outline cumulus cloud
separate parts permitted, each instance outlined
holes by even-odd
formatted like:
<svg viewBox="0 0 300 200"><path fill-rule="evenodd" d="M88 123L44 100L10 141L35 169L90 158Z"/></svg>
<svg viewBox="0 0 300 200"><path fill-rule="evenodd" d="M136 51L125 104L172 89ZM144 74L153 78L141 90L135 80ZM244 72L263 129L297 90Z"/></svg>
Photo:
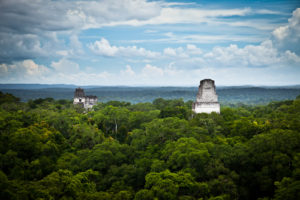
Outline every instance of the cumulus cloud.
<svg viewBox="0 0 300 200"><path fill-rule="evenodd" d="M71 35L69 39L70 41L69 47L65 50L63 51L67 52L67 55L63 55L64 57L68 56L69 57L75 57L79 55L84 55L83 45L82 44L79 40L77 35L76 34L72 34L74 35Z"/></svg>
<svg viewBox="0 0 300 200"><path fill-rule="evenodd" d="M168 60L172 59L177 65L181 64L181 68L194 68L206 66L219 68L222 67L268 67L272 65L282 65L288 64L295 65L299 64L299 56L294 52L289 50L283 51L278 50L273 40L266 40L257 45L247 45L243 47L239 47L235 44L223 47L215 47L210 51L204 52L194 44L188 44L184 47L179 47L175 48L169 47L163 49L162 52L155 52L134 46L129 46L127 47L111 45L106 39L102 38L100 41L96 41L88 46L97 55L113 57L140 57L149 58L156 61L163 60Z"/></svg>
<svg viewBox="0 0 300 200"><path fill-rule="evenodd" d="M275 29L272 33L274 37L269 39L262 42L258 45L247 45L244 47L240 48L236 45L232 44L226 47L214 47L212 51L208 52L203 55L203 65L209 66L230 67L262 67L283 66L300 66L300 45L299 47L300 39L300 8L297 8L293 13L291 18L288 21L288 25L281 26Z"/></svg>
<svg viewBox="0 0 300 200"><path fill-rule="evenodd" d="M125 57L138 56L150 58L154 58L160 56L160 53L151 51L144 48L140 48L135 46L129 46L125 47L121 46L114 46L109 43L109 41L102 37L100 41L96 41L93 43L88 45L88 46L92 52L98 55L111 57L118 56Z"/></svg>
<svg viewBox="0 0 300 200"><path fill-rule="evenodd" d="M243 67L258 68L270 68L274 66L290 66L294 67L300 65L300 55L299 57L300 49L300 7L293 12L292 17L288 20L288 24L277 28L272 32L274 37L263 41L257 45L247 45L243 47L233 44L224 47L218 46L215 47L210 51L203 52L194 45L188 44L185 49L183 48L168 48L164 49L164 55L175 58L180 58L175 60L174 61L174 65L178 68L185 68L187 67L191 69L201 68L205 68L209 67L218 69L223 68L239 68ZM180 52L188 55L188 59L178 56ZM175 37L174 34L169 33L168 37Z"/></svg>
<svg viewBox="0 0 300 200"><path fill-rule="evenodd" d="M164 55L168 57L186 58L189 58L191 56L198 56L202 54L202 50L195 45L193 44L187 44L185 48L184 47L172 48L169 47L164 49L163 52Z"/></svg>
<svg viewBox="0 0 300 200"><path fill-rule="evenodd" d="M40 57L44 57L49 53L45 50L47 50L47 46L42 44L41 43L38 36L37 35L29 34L22 35L6 33L1 33L0 31L0 50L1 48L0 55L0 62L5 62L15 60L23 60L29 58L35 58L36 56Z"/></svg>
<svg viewBox="0 0 300 200"><path fill-rule="evenodd" d="M69 60L63 58L58 61L51 63L50 67L43 65L38 64L32 60L27 60L14 62L11 64L0 64L0 81L8 83L58 83L72 83L67 80L75 81L73 83L76 83L76 79L81 77L75 75L81 73L80 69L78 64Z"/></svg>
<svg viewBox="0 0 300 200"><path fill-rule="evenodd" d="M281 26L277 28L273 31L273 35L279 40L282 40L293 35L290 34L295 34L294 37L295 35L298 39L300 36L299 34L300 30L300 8L297 8L294 12L293 10L292 17L287 21L289 22L288 25L282 26ZM293 39L292 37L291 39Z"/></svg>
<svg viewBox="0 0 300 200"><path fill-rule="evenodd" d="M190 56L186 53L188 52L181 47L176 48L172 48L168 47L169 48L165 48L163 52L165 56L173 57L182 58L187 58Z"/></svg>
<svg viewBox="0 0 300 200"><path fill-rule="evenodd" d="M198 55L202 54L202 50L194 45L192 44L187 44L187 47L186 45L187 50L189 53L190 54L194 55Z"/></svg>
<svg viewBox="0 0 300 200"><path fill-rule="evenodd" d="M108 25L124 24L135 25L155 24L178 23L197 23L209 20L216 17L241 16L258 13L267 14L274 14L274 11L266 10L253 10L249 8L235 9L214 9L192 8L179 7L187 4L185 3L177 3L175 8L173 3L166 3L162 1L132 0L123 0L113 1L109 0L93 1L57 1L45 0L41 1L31 0L26 1L12 0L1 0L0 15L2 28L18 31L25 33L32 33L38 30L51 31L64 31L78 29L97 28Z"/></svg>
<svg viewBox="0 0 300 200"><path fill-rule="evenodd" d="M106 56L115 56L118 51L118 47L110 45L109 41L102 37L100 41L96 41L92 44L88 45L89 48L96 54Z"/></svg>
<svg viewBox="0 0 300 200"><path fill-rule="evenodd" d="M239 67L230 67L224 68L220 67L216 71L214 67L202 67L181 69L177 67L178 63L174 62L160 66L147 64L143 66L138 66L135 71L131 66L128 65L123 69L118 72L113 73L105 71L97 72L88 72L80 70L75 73L63 72L58 65L71 63L76 66L76 63L66 60L61 60L51 64L51 68L37 64L31 60L26 60L21 62L16 62L10 65L4 64L0 64L0 82L11 83L59 83L85 85L130 85L159 86L163 85L182 86L194 86L198 84L200 79L206 78L208 77L216 80L218 85L238 85L242 84L271 85L278 85L282 84L282 80L285 80L285 84L297 84L298 78L297 70L291 66L288 71L285 67L276 66L256 68L251 68L243 66ZM300 58L295 54L291 52L285 52L285 56L292 60L300 62Z"/></svg>
<svg viewBox="0 0 300 200"><path fill-rule="evenodd" d="M15 0L2 0L0 8L0 37L6 39L0 41L0 47L2 50L0 54L0 62L9 62L18 60L31 59L50 56L75 56L83 51L79 49L80 41L73 34L91 28L100 28L105 26L128 25L138 26L156 24L169 24L213 22L218 18L233 16L242 16L256 14L255 10L249 8L233 9L209 9L185 7L188 3L169 3L161 1L133 0L123 0L113 1L109 0L93 1L83 1L79 0L69 1L60 1L44 0L40 1L32 0L23 1ZM57 35L70 36L70 46L66 45L64 39L58 39ZM264 10L258 10L257 13L274 14L274 11ZM133 47L132 51L134 53L138 50Z"/></svg>
<svg viewBox="0 0 300 200"><path fill-rule="evenodd" d="M284 51L288 50L298 53L296 54L300 54L300 44L299 46L300 40L300 8L297 8L297 9L293 11L291 19L290 17L287 25L281 26L275 29L272 33L274 37L274 42L277 48Z"/></svg>
<svg viewBox="0 0 300 200"><path fill-rule="evenodd" d="M111 57L141 57L158 60L160 59L173 57L178 58L189 58L191 54L191 56L196 56L202 54L202 50L195 45L191 44L189 44L185 47L181 47L173 48L169 47L165 48L162 52L156 52L135 46L126 46L128 47L121 46L117 46L111 45L109 41L104 38L100 38L102 39L88 45L89 48L94 54L102 56Z"/></svg>
<svg viewBox="0 0 300 200"><path fill-rule="evenodd" d="M253 70L256 68L289 67L287 66L293 67L300 66L300 56L294 52L287 50L283 52L278 50L273 44L272 40L267 40L258 45L247 45L243 47L238 47L237 45L233 44L223 47L214 47L211 51L203 52L202 54L195 56L191 56L187 59L179 59L173 60L173 67L180 69L191 69L210 68L213 70L217 71L221 69L236 68L249 68Z"/></svg>
<svg viewBox="0 0 300 200"><path fill-rule="evenodd" d="M286 80L285 84L293 84L297 83L298 78L296 74L290 70L285 73L286 68L284 67L278 68L277 66L265 68L252 68L241 66L242 67L220 68L216 69L211 67L204 67L192 69L179 69L176 67L176 63L172 62L165 67L146 64L140 72L135 71L135 73L131 76L121 77L123 84L136 85L150 85L159 86L163 85L178 86L194 86L199 84L199 80L206 78L211 78L217 81L217 85L239 85L243 84L266 85L282 85L282 80ZM116 75L111 77L111 84L117 84L112 80L117 77L117 73ZM285 72L278 75L278 71L282 71ZM117 78L118 80L121 78Z"/></svg>
<svg viewBox="0 0 300 200"><path fill-rule="evenodd" d="M36 83L55 84L59 83L70 84L80 84L84 85L91 84L112 84L111 80L116 81L119 75L114 75L104 71L97 73L89 73L80 70L78 64L64 58L56 62L52 62L50 68L44 65L40 65L31 60L18 61L11 64L0 64L0 83Z"/></svg>
<svg viewBox="0 0 300 200"><path fill-rule="evenodd" d="M81 42L90 40L80 38L82 31L91 28L100 28L106 26L127 25L138 26L155 24L190 24L209 23L220 25L254 27L260 30L261 22L235 21L230 20L230 16L243 16L257 14L269 14L276 15L281 13L268 10L254 10L249 8L233 9L212 9L208 10L200 7L191 8L190 4L182 3L168 3L160 1L132 0L113 1L109 0L97 1L59 1L45 0L41 1L31 0L26 1L10 0L2 0L0 4L0 64L0 77L2 82L41 82L46 81L85 84L112 84L125 76L130 78L124 80L124 84L129 83L144 84L172 84L176 85L193 80L198 80L202 74L206 74L213 78L232 77L238 77L238 73L242 73L242 69L255 78L255 72L272 74L272 70L284 69L283 66L293 67L300 66L300 8L296 9L286 24L275 29L272 33L273 37L267 40L259 38L259 43L255 33L256 41L247 35L248 39L243 36L219 34L220 35L186 34L181 33L177 35L171 32L165 34L163 38L149 38L161 42L160 49L155 51L134 45L125 46L117 45L113 42L103 38L87 45L88 49L95 54L91 60L97 55L116 58L110 60L132 60L133 67L128 65L117 73L106 72L103 68L101 72L96 73L82 71L73 58L78 55L85 55L86 45ZM200 45L220 42L231 41L231 45L214 47L204 50L199 48ZM34 62L35 58L46 58L53 61L48 67ZM162 33L146 26L147 36ZM234 41L255 42L256 45L240 46ZM264 24L269 24L268 29L276 24L265 20ZM171 41L180 45L176 47L167 44ZM104 58L97 57L99 62ZM270 83L275 80L269 77Z"/></svg>
<svg viewBox="0 0 300 200"><path fill-rule="evenodd" d="M277 38L275 39L282 40L288 36L288 28L290 28L286 25L287 26L281 26L277 28L273 31L273 35Z"/></svg>
<svg viewBox="0 0 300 200"><path fill-rule="evenodd" d="M64 58L63 58L56 62L52 62L51 64L51 68L52 66L56 72L61 73L70 74L79 72L79 65L76 63Z"/></svg>
<svg viewBox="0 0 300 200"><path fill-rule="evenodd" d="M43 80L43 78L47 76L51 70L45 66L36 64L33 60L24 60L24 61L11 64L0 64L0 75L1 81L16 83L22 83L30 81L31 82L38 82Z"/></svg>
<svg viewBox="0 0 300 200"><path fill-rule="evenodd" d="M162 76L164 75L164 71L160 68L159 67L148 64L146 64L146 65L142 70L142 75L146 77L151 77L149 78L154 77Z"/></svg>
<svg viewBox="0 0 300 200"><path fill-rule="evenodd" d="M39 30L48 31L64 31L78 29L76 30L94 27L99 27L107 23L115 21L135 19L142 20L158 15L160 11L160 7L157 3L144 0L126 0L112 1L108 0L96 1L57 1L45 0L41 1L31 0L24 1L14 0L2 0L0 10L1 26L1 30L6 29L20 33L34 33Z"/></svg>
<svg viewBox="0 0 300 200"><path fill-rule="evenodd" d="M122 76L130 76L131 77L135 75L136 74L132 69L130 65L126 65L126 69L125 70L121 70L120 72Z"/></svg>
<svg viewBox="0 0 300 200"><path fill-rule="evenodd" d="M18 60L31 59L51 56L56 58L62 56L67 57L74 56L83 54L82 46L75 33L91 28L100 28L105 26L128 25L138 26L156 24L205 23L215 22L219 23L218 19L231 16L241 16L252 15L256 13L270 14L274 14L274 11L266 10L254 10L249 8L233 9L204 9L200 7L191 8L189 3L172 3L160 1L134 0L123 0L113 1L109 0L93 1L83 1L79 0L69 1L60 1L44 0L40 1L32 0L25 1L13 0L2 0L0 8L0 38L7 38L0 41L0 62L5 63ZM135 54L151 57L157 56L157 54L149 52L142 48L138 48L134 46L129 46L117 51L128 51L128 54L137 55ZM108 56L114 55L115 50L113 46L107 46L107 51L102 54ZM62 35L69 38L69 43L60 37ZM100 44L105 45L101 39ZM208 40L201 38L204 42ZM127 53L123 52L122 54L127 55Z"/></svg>
<svg viewBox="0 0 300 200"><path fill-rule="evenodd" d="M300 64L300 55L299 57L296 53L289 51L291 50L288 50L284 52L283 57L288 63L296 63Z"/></svg>
<svg viewBox="0 0 300 200"><path fill-rule="evenodd" d="M104 38L100 38L102 39L94 42L95 43L90 43L88 46L89 48L94 54L102 56L111 57L142 57L152 59L156 59L156 60L168 57L185 58L189 58L190 54L192 56L202 55L202 50L195 45L191 44L187 44L187 46L185 47L181 47L173 48L169 47L165 48L162 52L156 52L135 46L126 46L128 47L121 46L117 46L111 45L109 41ZM57 52L63 55L66 52ZM149 62L149 59L145 61Z"/></svg>
<svg viewBox="0 0 300 200"><path fill-rule="evenodd" d="M175 49L171 48L165 48L164 51L164 55L169 56L176 56L176 54L177 54Z"/></svg>
<svg viewBox="0 0 300 200"><path fill-rule="evenodd" d="M271 39L263 42L259 45L247 45L243 48L238 48L238 46L233 44L227 47L216 47L210 52L204 55L208 62L216 62L221 64L224 66L228 66L239 67L243 66L252 67L263 67L271 65L280 62L282 58L281 57L276 48L274 48Z"/></svg>
<svg viewBox="0 0 300 200"><path fill-rule="evenodd" d="M45 0L41 1L31 0L26 1L12 0L2 0L0 3L0 38L5 38L5 40L0 40L0 62L4 63L20 60L51 56L71 56L82 52L78 46L80 46L78 38L74 37L73 33L90 28L99 28L111 22L135 19L136 20L144 20L150 18L159 14L160 10L159 4L155 2L149 2L145 0L128 0L112 1L108 0L96 1L59 1ZM65 47L65 41L57 39L56 34L70 35L70 45Z"/></svg>

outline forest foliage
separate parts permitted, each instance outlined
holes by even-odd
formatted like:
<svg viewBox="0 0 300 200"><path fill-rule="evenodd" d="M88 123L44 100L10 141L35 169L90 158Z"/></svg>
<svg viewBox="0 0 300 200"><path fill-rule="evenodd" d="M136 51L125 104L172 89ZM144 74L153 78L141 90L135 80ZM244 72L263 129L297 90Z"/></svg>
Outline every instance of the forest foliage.
<svg viewBox="0 0 300 200"><path fill-rule="evenodd" d="M150 103L142 103L132 104L127 102L113 101L97 104L92 111L88 112L66 100L55 100L51 98L31 100L25 103L12 95L0 93L0 167L0 199L77 199L150 200L154 199L169 200L175 199L184 200L274 199L279 200L300 199L300 97L292 100L271 103L265 106L240 106L235 108L221 107L221 114L192 114L191 109L191 101L185 102L181 99L166 100L159 98Z"/></svg>

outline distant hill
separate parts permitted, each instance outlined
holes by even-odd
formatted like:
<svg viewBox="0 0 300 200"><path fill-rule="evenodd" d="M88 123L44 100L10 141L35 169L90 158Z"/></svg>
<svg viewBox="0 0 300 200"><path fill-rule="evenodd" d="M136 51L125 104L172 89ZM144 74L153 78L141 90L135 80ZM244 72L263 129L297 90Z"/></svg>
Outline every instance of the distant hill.
<svg viewBox="0 0 300 200"><path fill-rule="evenodd" d="M116 86L82 86L85 90L86 95L97 95L100 102L105 102L113 100L121 101L125 101L133 103L144 102L152 102L155 98L175 99L182 98L186 101L190 100L194 101L195 100L198 88L196 87L138 87ZM217 92L221 105L228 105L241 103L246 104L258 105L259 104L266 104L272 101L277 101L295 99L300 93L300 87L294 86L266 87L268 86L259 87L247 86L228 86L224 87L217 87ZM31 99L44 98L50 97L56 99L67 99L72 100L74 95L74 89L79 86L73 85L69 85L57 84L53 85L33 84L0 84L0 91L6 93L10 93L18 97L23 101L27 101Z"/></svg>

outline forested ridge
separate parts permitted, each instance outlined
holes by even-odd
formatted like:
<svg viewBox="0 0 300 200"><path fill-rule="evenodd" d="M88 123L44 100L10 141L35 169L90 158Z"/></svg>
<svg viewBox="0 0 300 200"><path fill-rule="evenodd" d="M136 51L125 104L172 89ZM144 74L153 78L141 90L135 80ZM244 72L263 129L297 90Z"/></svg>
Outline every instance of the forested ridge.
<svg viewBox="0 0 300 200"><path fill-rule="evenodd" d="M156 98L175 99L183 98L184 101L195 100L195 95L198 91L198 87L120 87L115 87L111 86L103 87L83 87L87 95L96 95L101 102L116 101L125 101L134 104L138 103L153 102ZM264 87L245 86L243 87L216 87L219 101L223 106L236 106L238 103L250 105L265 105L272 101L281 101L295 99L300 93L300 86ZM0 85L0 91L12 94L17 97L19 97L21 101L26 102L31 99L34 99L51 97L56 100L63 99L73 99L76 86L72 88L63 87L53 87L56 85L50 85L47 87L43 85L42 88L34 88L15 87L9 88L10 85Z"/></svg>
<svg viewBox="0 0 300 200"><path fill-rule="evenodd" d="M191 114L191 101L185 102L181 99L166 100L159 98L150 103L131 104L127 102L111 101L96 105L93 111L85 112L82 108L75 106L69 100L55 100L51 98L31 100L26 103L11 95L0 92L0 163L1 167L0 176L1 199L83 199L100 200L104 199L123 200L132 199L141 200L164 199L168 200L176 199L183 200L272 199L281 200L300 199L300 95L294 100L273 102L265 106L253 106L241 105L235 108L221 107L221 114Z"/></svg>

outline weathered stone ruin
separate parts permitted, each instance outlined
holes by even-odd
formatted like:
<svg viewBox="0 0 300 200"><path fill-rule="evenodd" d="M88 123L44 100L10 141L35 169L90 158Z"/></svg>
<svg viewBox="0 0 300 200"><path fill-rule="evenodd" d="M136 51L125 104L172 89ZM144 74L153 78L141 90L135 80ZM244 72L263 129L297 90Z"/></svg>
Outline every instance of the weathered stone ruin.
<svg viewBox="0 0 300 200"><path fill-rule="evenodd" d="M84 108L86 109L90 109L95 105L96 105L98 100L97 97L98 96L94 96L88 95L90 96L85 96L84 90L81 88L76 88L74 95L74 99L73 102L74 106L76 104L80 105Z"/></svg>
<svg viewBox="0 0 300 200"><path fill-rule="evenodd" d="M205 80L201 80L200 83L199 87L196 101L194 102L192 106L192 110L196 113L211 113L213 112L220 113L220 105L218 102L218 97L216 93L216 89L214 80L208 79L203 79Z"/></svg>

